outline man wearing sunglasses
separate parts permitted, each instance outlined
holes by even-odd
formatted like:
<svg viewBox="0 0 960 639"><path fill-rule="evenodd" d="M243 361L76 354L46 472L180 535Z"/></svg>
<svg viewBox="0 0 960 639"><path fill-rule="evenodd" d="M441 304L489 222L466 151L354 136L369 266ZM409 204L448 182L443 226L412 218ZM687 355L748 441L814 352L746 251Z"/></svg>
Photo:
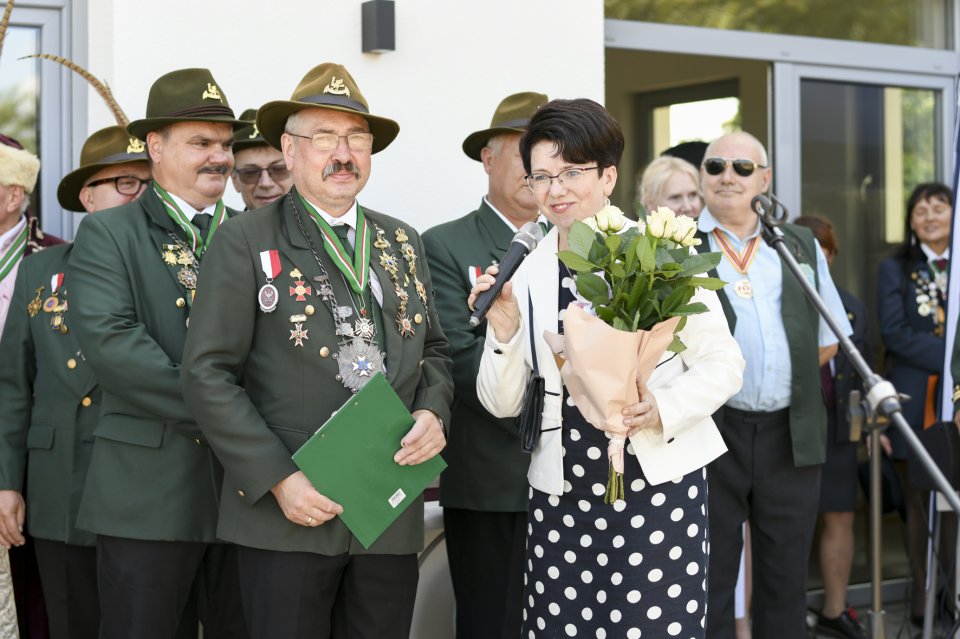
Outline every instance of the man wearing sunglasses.
<svg viewBox="0 0 960 639"><path fill-rule="evenodd" d="M729 451L708 466L709 496L710 556L707 637L734 637L734 594L742 545L742 523L750 521L754 570L752 631L755 638L806 638L806 585L808 561L818 510L821 463L825 460L826 414L821 388L820 366L836 353L838 340L806 298L797 280L760 236L760 219L751 206L752 198L769 190L771 171L764 146L751 134L740 132L724 136L710 143L701 166L701 184L706 206L698 219L701 251L719 251L724 255L714 274L728 283L718 293L732 332L746 360L743 388L714 416ZM808 228L782 225L787 245L811 283L815 285L846 334L852 331L822 252Z"/></svg>
<svg viewBox="0 0 960 639"><path fill-rule="evenodd" d="M90 459L92 433L98 422L101 392L93 374L79 350L67 307L68 282L63 276L73 244L61 244L29 257L18 270L8 321L0 345L0 405L4 405L4 419L0 424L0 544L7 547L24 545L24 526L33 537L52 637L95 638L99 629L95 535L76 528L76 516ZM92 213L137 199L151 176L142 143L117 125L91 134L81 150L80 167L63 178L58 189L58 201L65 210ZM23 498L29 467L29 490Z"/></svg>
<svg viewBox="0 0 960 639"><path fill-rule="evenodd" d="M233 148L235 164L231 182L244 201L245 210L253 210L267 205L288 192L293 184L293 179L280 151L272 147L264 140L254 122L256 115L256 109L248 109L241 114L240 121L249 122L249 126L237 130L234 134Z"/></svg>

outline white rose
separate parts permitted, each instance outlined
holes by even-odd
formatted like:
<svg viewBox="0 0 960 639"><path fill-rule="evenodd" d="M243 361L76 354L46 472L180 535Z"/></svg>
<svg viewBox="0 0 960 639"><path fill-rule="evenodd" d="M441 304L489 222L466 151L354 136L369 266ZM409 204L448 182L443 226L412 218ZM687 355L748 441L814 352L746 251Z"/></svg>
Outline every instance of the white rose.
<svg viewBox="0 0 960 639"><path fill-rule="evenodd" d="M589 217L580 221L590 227L594 232L598 231L598 225L595 217Z"/></svg>
<svg viewBox="0 0 960 639"><path fill-rule="evenodd" d="M697 230L696 220L686 216L677 216L674 221L676 227L672 236L673 241L682 246L689 247L693 244Z"/></svg>
<svg viewBox="0 0 960 639"><path fill-rule="evenodd" d="M605 232L618 232L626 225L626 219L622 212L618 207L610 205L605 205L594 217L596 220L598 230Z"/></svg>
<svg viewBox="0 0 960 639"><path fill-rule="evenodd" d="M655 211L647 214L647 227L652 237L664 239L671 239L676 228L676 216L672 210L666 207L658 207Z"/></svg>

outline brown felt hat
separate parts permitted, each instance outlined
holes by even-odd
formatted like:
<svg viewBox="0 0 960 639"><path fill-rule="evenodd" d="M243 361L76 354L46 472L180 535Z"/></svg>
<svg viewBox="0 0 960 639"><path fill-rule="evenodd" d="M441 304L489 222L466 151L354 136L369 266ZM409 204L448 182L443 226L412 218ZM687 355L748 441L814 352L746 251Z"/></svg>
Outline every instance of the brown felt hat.
<svg viewBox="0 0 960 639"><path fill-rule="evenodd" d="M470 134L464 141L462 145L463 150L467 156L476 161L481 161L481 151L492 137L506 133L524 133L531 118L538 109L549 101L545 94L530 92L523 92L510 95L503 99L498 106L492 118L490 127Z"/></svg>
<svg viewBox="0 0 960 639"><path fill-rule="evenodd" d="M246 124L244 127L235 130L233 138L233 149L234 153L247 149L259 146L270 146L260 133L255 122L257 113L257 109L247 109L241 114L239 119Z"/></svg>
<svg viewBox="0 0 960 639"><path fill-rule="evenodd" d="M100 130L89 136L82 147L79 167L62 178L57 191L58 201L63 208L71 211L84 212L85 210L79 198L79 194L87 180L99 171L113 165L139 161L147 162L145 146L141 140L129 135L123 126L112 126Z"/></svg>
<svg viewBox="0 0 960 639"><path fill-rule="evenodd" d="M175 70L157 79L151 87L148 98L145 118L131 122L127 127L127 132L145 141L148 133L173 123L198 121L230 124L235 130L248 124L236 119L234 113L209 70L200 68Z"/></svg>
<svg viewBox="0 0 960 639"><path fill-rule="evenodd" d="M310 70L296 87L290 100L268 102L257 111L256 125L265 141L277 149L281 148L280 140L290 115L305 109L320 108L354 114L366 120L374 137L372 153L376 153L386 148L396 137L399 131L399 124L390 119L370 114L367 102L349 72L341 64L323 63Z"/></svg>

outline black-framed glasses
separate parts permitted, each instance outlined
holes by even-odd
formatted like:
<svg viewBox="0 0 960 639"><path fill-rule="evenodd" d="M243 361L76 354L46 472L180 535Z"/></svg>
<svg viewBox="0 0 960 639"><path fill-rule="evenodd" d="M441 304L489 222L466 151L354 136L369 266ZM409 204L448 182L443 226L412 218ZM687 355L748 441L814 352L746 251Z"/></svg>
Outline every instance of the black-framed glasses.
<svg viewBox="0 0 960 639"><path fill-rule="evenodd" d="M94 187L108 183L113 183L118 193L125 195L137 195L150 181L150 179L143 179L133 176L116 176L118 177L105 178L93 181L85 186L90 187Z"/></svg>
<svg viewBox="0 0 960 639"><path fill-rule="evenodd" d="M285 131L288 135L311 140L313 147L318 150L323 151L331 151L337 147L340 139L345 138L350 149L354 151L367 151L371 150L374 137L372 133L364 132L355 132L344 135L340 135L332 132L321 132L308 136L293 133L289 131Z"/></svg>
<svg viewBox="0 0 960 639"><path fill-rule="evenodd" d="M714 176L722 174L726 168L727 164L731 162L734 172L743 177L748 177L753 174L756 169L765 169L769 166L760 164L748 159L729 159L718 157L705 158L702 164L705 170L709 175Z"/></svg>
<svg viewBox="0 0 960 639"><path fill-rule="evenodd" d="M284 163L278 163L265 167L246 167L235 170L236 175L243 184L250 185L257 184L260 180L263 172L267 172L269 176L273 181L278 183L289 178L290 172Z"/></svg>
<svg viewBox="0 0 960 639"><path fill-rule="evenodd" d="M550 175L543 173L535 173L525 176L525 180L528 187L533 191L537 193L543 193L549 190L554 179L557 179L558 183L566 187L572 187L582 179L589 171L596 170L603 170L598 166L589 167L571 168L554 175Z"/></svg>

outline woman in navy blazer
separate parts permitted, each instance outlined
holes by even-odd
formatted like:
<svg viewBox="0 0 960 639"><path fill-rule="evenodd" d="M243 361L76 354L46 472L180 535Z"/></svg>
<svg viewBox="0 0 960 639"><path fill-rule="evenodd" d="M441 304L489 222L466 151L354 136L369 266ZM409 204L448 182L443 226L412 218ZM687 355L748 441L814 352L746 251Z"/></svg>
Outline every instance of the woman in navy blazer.
<svg viewBox="0 0 960 639"><path fill-rule="evenodd" d="M914 430L921 430L936 415L945 350L944 325L949 243L953 205L952 191L946 186L937 182L917 185L908 199L904 242L897 252L879 264L877 310L882 339L885 347L886 373L899 392L909 395L913 399L903 404L903 415ZM913 582L912 615L915 620L922 616L926 538L926 514L927 492L910 488L908 492L908 535ZM895 430L890 433L888 452L896 459L913 460L901 436Z"/></svg>

